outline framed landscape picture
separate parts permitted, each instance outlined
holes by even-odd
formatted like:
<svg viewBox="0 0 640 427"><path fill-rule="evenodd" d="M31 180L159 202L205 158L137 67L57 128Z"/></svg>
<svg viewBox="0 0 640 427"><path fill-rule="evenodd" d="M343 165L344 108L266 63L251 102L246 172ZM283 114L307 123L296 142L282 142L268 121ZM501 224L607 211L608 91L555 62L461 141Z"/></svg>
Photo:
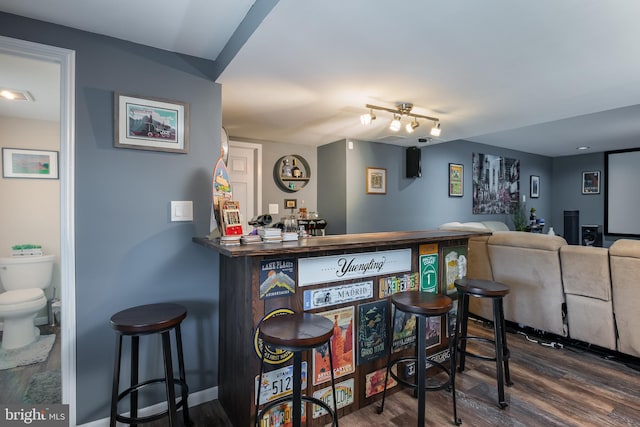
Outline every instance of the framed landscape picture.
<svg viewBox="0 0 640 427"><path fill-rule="evenodd" d="M58 151L52 151L5 148L2 151L3 178L19 178L42 179L58 179Z"/></svg>
<svg viewBox="0 0 640 427"><path fill-rule="evenodd" d="M188 154L189 146L189 107L187 103L156 98L133 96L115 93L114 133L115 137L114 147Z"/></svg>

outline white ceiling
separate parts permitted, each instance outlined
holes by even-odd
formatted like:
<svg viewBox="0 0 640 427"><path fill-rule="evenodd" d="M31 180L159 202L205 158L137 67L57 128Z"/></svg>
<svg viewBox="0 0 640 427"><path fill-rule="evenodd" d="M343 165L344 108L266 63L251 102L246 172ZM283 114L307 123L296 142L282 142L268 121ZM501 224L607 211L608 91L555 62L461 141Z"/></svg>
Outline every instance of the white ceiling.
<svg viewBox="0 0 640 427"><path fill-rule="evenodd" d="M640 24L640 1L588 2L577 0L540 0L532 3L503 0L474 1L392 0L327 0L320 2L280 0L219 77L223 96L223 123L232 137L315 145L346 139L389 142L407 146L418 145L417 137L425 137L432 123L423 122L411 137L402 131L395 135L386 129L391 115L380 111L372 126L364 127L358 121L367 103L393 108L399 102L413 102L415 113L441 118L442 138L432 143L463 139L550 156L577 155L576 146L589 145L594 152L640 146ZM0 10L166 49L215 60L251 6L254 0L155 0L88 2L81 0L59 0L54 4L37 0L0 0ZM140 19L148 15L158 19Z"/></svg>

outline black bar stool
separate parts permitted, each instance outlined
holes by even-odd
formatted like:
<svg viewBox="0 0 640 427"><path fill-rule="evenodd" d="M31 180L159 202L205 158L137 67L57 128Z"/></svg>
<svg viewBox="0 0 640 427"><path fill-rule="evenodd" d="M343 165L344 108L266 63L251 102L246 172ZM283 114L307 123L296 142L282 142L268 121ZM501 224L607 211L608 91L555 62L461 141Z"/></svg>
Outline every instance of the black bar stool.
<svg viewBox="0 0 640 427"><path fill-rule="evenodd" d="M445 367L442 363L429 360L429 363L447 374L447 380L439 384L431 385L426 385L426 324L427 318L441 316L443 326L447 324L447 315L452 308L452 299L444 295L418 291L407 291L392 295L391 302L396 308L391 324L393 329L397 310L416 315L417 325L416 332L417 336L416 357L401 357L391 360L392 333L389 334L387 369L385 379L385 386L381 406L377 409L379 414L383 412L386 393L386 385L389 374L400 383L406 386L414 388L418 397L418 426L424 426L425 418L425 391L435 391L445 389L452 391L454 424L460 425L461 421L457 415L455 384L455 365L457 344L455 332L449 339L450 368ZM391 370L392 366L406 361L416 361L415 373L416 379L413 383L401 378Z"/></svg>
<svg viewBox="0 0 640 427"><path fill-rule="evenodd" d="M457 326L460 331L458 340L460 348L459 367L459 373L465 369L465 359L467 355L476 358L496 362L498 397L499 408L503 409L508 406L504 396L504 387L505 381L508 386L514 385L510 379L509 364L510 353L507 345L505 321L503 307L503 297L509 294L509 288L504 284L492 281L466 278L456 280L455 285L457 290L459 305L458 309ZM494 340L482 337L469 336L467 332L469 312L469 297L491 298L493 307ZM466 345L469 340L483 341L494 344L495 356L491 357L475 354L466 350Z"/></svg>
<svg viewBox="0 0 640 427"><path fill-rule="evenodd" d="M134 307L118 312L111 317L111 326L116 332L116 344L110 422L111 427L116 427L116 421L136 426L139 423L145 423L169 416L169 426L177 426L177 409L183 407L184 426L190 426L187 401L188 393L188 388L185 378L185 372L180 327L182 320L186 317L187 311L183 306L171 303L160 303ZM139 383L138 373L139 363L139 337L153 334L161 334L165 374L164 378L157 378ZM168 409L163 412L142 417L138 417L138 392L146 386L160 382L165 383ZM131 336L131 369L130 386L119 394L119 385L123 336ZM170 330L175 330L179 371L179 378L174 378L171 351ZM130 399L130 417L118 414L118 402L128 395ZM175 388L176 383L181 387L181 399L176 403Z"/></svg>
<svg viewBox="0 0 640 427"><path fill-rule="evenodd" d="M263 320L259 326L259 338L262 339L263 345L268 344L277 348L293 352L293 395L279 398L265 405L261 411L259 410L260 402L260 389L258 389L256 397L256 414L255 423L257 427L261 417L273 407L288 401L292 401L292 418L294 427L300 427L302 418L301 406L304 401L310 402L320 406L328 412L332 419L332 425L338 427L337 409L335 411L320 399L309 396L302 396L301 389L301 380L302 352L328 344L331 375L331 384L333 396L333 407L337 408L331 346L329 341L333 335L333 322L325 317L309 313L294 313L277 315ZM258 384L262 384L262 377L264 370L265 351L263 348L260 370L260 379ZM310 418L310 411L307 411L307 418Z"/></svg>

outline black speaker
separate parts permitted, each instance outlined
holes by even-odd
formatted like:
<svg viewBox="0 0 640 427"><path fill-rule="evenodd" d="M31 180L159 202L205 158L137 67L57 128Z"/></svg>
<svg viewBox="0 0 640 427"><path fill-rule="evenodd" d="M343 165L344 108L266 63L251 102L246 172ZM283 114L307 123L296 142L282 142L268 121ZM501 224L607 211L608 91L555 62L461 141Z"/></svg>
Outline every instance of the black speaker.
<svg viewBox="0 0 640 427"><path fill-rule="evenodd" d="M581 241L582 245L587 246L603 247L603 234L601 225L582 225L581 230Z"/></svg>
<svg viewBox="0 0 640 427"><path fill-rule="evenodd" d="M580 245L579 224L579 213L578 209L573 211L564 211L564 237L568 244L575 245Z"/></svg>
<svg viewBox="0 0 640 427"><path fill-rule="evenodd" d="M406 150L406 178L412 178L421 177L421 150L417 147L408 147Z"/></svg>

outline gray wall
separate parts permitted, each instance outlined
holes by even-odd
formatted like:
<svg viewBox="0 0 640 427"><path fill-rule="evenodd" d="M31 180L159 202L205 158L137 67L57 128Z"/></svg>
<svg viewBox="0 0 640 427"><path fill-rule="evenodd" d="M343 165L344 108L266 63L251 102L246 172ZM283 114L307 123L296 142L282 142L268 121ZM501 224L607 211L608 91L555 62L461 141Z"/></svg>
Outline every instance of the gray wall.
<svg viewBox="0 0 640 427"><path fill-rule="evenodd" d="M579 225L589 224L604 225L604 191L605 187L604 176L604 153L587 154L553 158L553 180L554 186L552 203L554 207L553 220L558 226L559 235L564 233L564 210L579 210ZM582 174L586 171L601 171L600 194L582 195ZM610 246L611 241L605 242L605 246Z"/></svg>
<svg viewBox="0 0 640 427"><path fill-rule="evenodd" d="M320 146L317 151L318 165L323 165L318 170L318 182L321 183L317 202L320 216L326 219L328 223L326 231L327 234L343 234L347 233L347 214L346 210L347 202L347 196L346 173L347 169L346 156L346 151L347 143L345 139L337 142Z"/></svg>
<svg viewBox="0 0 640 427"><path fill-rule="evenodd" d="M309 146L270 142L262 141L263 148L262 203L263 213L268 213L268 206L271 202L279 205L279 214L274 218L274 222L281 217L291 214L291 209L284 209L284 199L296 199L298 208L302 207L306 207L308 212L317 211L317 184L318 180L317 155L316 147ZM277 161L284 156L293 154L299 155L304 158L309 165L311 173L310 179L305 187L296 192L287 192L278 187L274 179L274 167L277 165L279 171L282 165Z"/></svg>
<svg viewBox="0 0 640 427"><path fill-rule="evenodd" d="M181 302L190 311L182 329L190 390L194 392L217 385L218 323L218 254L191 243L191 238L208 234L210 203L210 175L220 150L221 110L221 90L202 70L213 69L213 62L183 56L126 42L0 13L0 35L76 50L76 194L76 248L77 422L81 424L108 416L113 362L114 334L109 325L109 316L122 309L135 305L166 301ZM190 104L190 153L185 155L113 148L113 131L114 91L180 100ZM170 200L193 200L195 223L170 223L169 218ZM150 343L152 350L144 354L143 373L160 372L159 342Z"/></svg>
<svg viewBox="0 0 640 427"><path fill-rule="evenodd" d="M450 221L473 221L494 220L506 222L511 228L512 222L510 215L472 215L472 156L474 152L510 157L520 159L520 192L526 196L526 208L536 207L538 218L545 218L547 226L554 226L551 213L552 189L552 158L464 141L458 141L422 146L422 178L406 178L405 165L405 148L386 144L358 141L353 141L353 149L336 150L331 146L346 143L342 141L319 148L318 165L323 177L340 177L346 184L346 194L344 208L340 204L340 198L326 195L321 191L318 198L318 209L322 212L331 212L328 218L330 235L342 230L332 226L333 222L346 223L345 232L352 233L383 231L431 229ZM368 166L387 169L387 193L383 195L366 195L365 173ZM448 163L459 163L464 165L464 197L448 197ZM529 199L529 175L540 175L540 198ZM325 179L318 183L319 188L325 188L331 181ZM347 162L339 161L342 151Z"/></svg>

